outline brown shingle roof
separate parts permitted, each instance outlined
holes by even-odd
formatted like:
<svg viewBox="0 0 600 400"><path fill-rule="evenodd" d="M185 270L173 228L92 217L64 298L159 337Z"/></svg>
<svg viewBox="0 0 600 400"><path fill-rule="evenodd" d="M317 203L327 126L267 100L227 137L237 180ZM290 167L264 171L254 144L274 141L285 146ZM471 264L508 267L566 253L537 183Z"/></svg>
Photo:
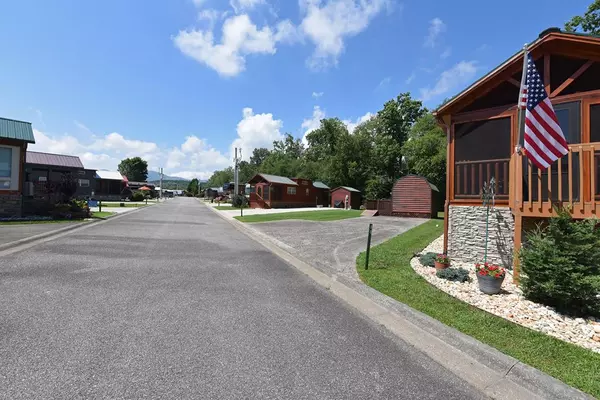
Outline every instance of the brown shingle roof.
<svg viewBox="0 0 600 400"><path fill-rule="evenodd" d="M74 168L85 169L81 161L78 156L63 155L30 151L26 151L26 163L33 164L54 166Z"/></svg>

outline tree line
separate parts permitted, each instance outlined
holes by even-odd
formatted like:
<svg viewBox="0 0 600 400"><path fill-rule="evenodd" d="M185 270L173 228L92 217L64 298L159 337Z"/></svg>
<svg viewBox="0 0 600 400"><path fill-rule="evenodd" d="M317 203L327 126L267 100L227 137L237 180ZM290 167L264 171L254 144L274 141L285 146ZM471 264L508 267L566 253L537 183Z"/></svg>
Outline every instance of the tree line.
<svg viewBox="0 0 600 400"><path fill-rule="evenodd" d="M240 182L244 183L257 173L263 173L322 181L331 187L350 186L362 191L368 199L389 198L394 181L409 173L424 176L441 190L445 190L446 141L444 133L429 110L420 101L413 99L409 93L402 93L394 99L390 100L370 119L360 124L351 132L340 118L321 119L319 128L306 135L306 143L287 132L282 140L274 141L272 149L256 148L249 160L240 162ZM206 184L207 187L217 187L233 180L233 167L215 171Z"/></svg>

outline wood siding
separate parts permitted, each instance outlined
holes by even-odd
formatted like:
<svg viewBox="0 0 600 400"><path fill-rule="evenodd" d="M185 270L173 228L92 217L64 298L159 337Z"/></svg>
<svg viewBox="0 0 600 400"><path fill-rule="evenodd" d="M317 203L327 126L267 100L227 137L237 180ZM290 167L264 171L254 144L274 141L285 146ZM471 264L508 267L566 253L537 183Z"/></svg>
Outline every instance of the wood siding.
<svg viewBox="0 0 600 400"><path fill-rule="evenodd" d="M410 216L423 216L428 218L433 216L433 191L425 178L417 176L407 176L400 179L394 184L392 194L393 205L392 209L393 215Z"/></svg>
<svg viewBox="0 0 600 400"><path fill-rule="evenodd" d="M331 207L335 207L336 201L340 201L343 203L347 194L349 196L350 208L355 209L359 209L361 205L361 194L357 192L352 192L347 190L343 188L337 188L331 192Z"/></svg>

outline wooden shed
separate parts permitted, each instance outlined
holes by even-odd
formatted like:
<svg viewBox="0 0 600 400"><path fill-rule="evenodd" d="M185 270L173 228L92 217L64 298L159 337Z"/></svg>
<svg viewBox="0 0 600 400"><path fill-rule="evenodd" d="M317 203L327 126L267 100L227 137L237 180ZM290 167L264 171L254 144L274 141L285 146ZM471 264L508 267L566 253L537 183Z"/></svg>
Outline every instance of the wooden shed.
<svg viewBox="0 0 600 400"><path fill-rule="evenodd" d="M353 209L360 209L362 202L362 196L360 191L356 189L349 187L341 186L336 188L331 191L331 207L336 208L344 208L344 203L347 195L349 199L349 207Z"/></svg>
<svg viewBox="0 0 600 400"><path fill-rule="evenodd" d="M397 180L393 187L392 194L392 214L396 216L428 218L436 218L438 211L442 210L443 206L441 197L438 188L432 184L424 177L416 175L408 175Z"/></svg>

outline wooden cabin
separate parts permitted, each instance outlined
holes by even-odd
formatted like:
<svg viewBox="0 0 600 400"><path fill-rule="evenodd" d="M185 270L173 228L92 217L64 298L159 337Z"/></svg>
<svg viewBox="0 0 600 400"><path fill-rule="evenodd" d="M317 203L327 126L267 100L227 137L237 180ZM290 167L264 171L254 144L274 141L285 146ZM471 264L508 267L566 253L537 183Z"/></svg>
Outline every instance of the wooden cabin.
<svg viewBox="0 0 600 400"><path fill-rule="evenodd" d="M259 173L247 182L251 188L249 196L250 207L255 208L288 208L315 207L323 204L323 198L325 194L325 190L321 185L315 186L311 180L299 178L290 178L267 174Z"/></svg>
<svg viewBox="0 0 600 400"><path fill-rule="evenodd" d="M514 250L520 248L524 231L554 214L553 206L571 206L574 219L600 216L600 172L599 168L600 144L600 37L581 34L564 33L555 27L542 32L528 48L536 64L555 109L559 123L569 144L569 153L544 171L532 166L525 156L516 154L514 150L519 141L517 104L523 61L523 52L519 51L502 64L440 107L435 113L448 138L447 159L446 211L444 245L450 257L473 263L483 261L485 237L485 209L481 197L482 185L494 177L496 194L490 219L488 260L510 266L515 262ZM513 274L518 280L518 264Z"/></svg>

